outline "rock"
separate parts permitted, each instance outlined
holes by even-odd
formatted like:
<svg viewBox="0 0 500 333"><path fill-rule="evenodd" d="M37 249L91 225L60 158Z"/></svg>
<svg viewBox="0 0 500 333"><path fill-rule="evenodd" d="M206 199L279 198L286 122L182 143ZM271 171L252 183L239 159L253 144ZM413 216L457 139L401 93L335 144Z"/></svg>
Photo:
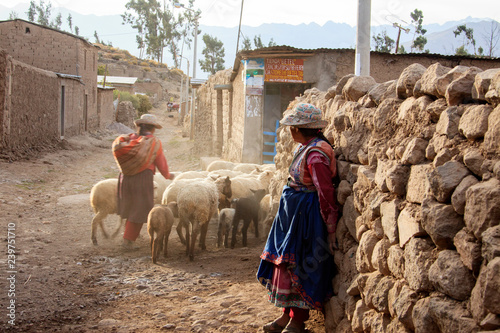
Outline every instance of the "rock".
<svg viewBox="0 0 500 333"><path fill-rule="evenodd" d="M398 217L397 224L398 222L399 242L400 248L404 248L407 242L411 239L416 236L421 236L426 234L425 230L421 227L421 215L420 206L412 204L407 204L405 208L401 212Z"/></svg>
<svg viewBox="0 0 500 333"><path fill-rule="evenodd" d="M490 179L490 180L471 186L466 193L466 201L464 217L465 225L474 233L475 237L481 240L483 232L489 228L498 225L500 218L500 181L496 179Z"/></svg>
<svg viewBox="0 0 500 333"><path fill-rule="evenodd" d="M413 96L413 92L416 82L421 79L422 75L425 73L426 69L423 65L416 63L405 68L402 72L397 82L396 91L397 89L397 94L398 98L405 99L409 97Z"/></svg>
<svg viewBox="0 0 500 333"><path fill-rule="evenodd" d="M345 85L342 90L342 95L346 101L352 101L356 102L372 88L376 85L376 81L370 76L354 76L349 79Z"/></svg>
<svg viewBox="0 0 500 333"><path fill-rule="evenodd" d="M383 192L388 192L386 181L387 170L391 168L395 163L394 161L386 160L378 160L377 167L375 175L375 184L376 182L378 188Z"/></svg>
<svg viewBox="0 0 500 333"><path fill-rule="evenodd" d="M473 235L474 234L470 233L464 228L455 235L453 242L459 254L463 264L470 270L475 273L478 273L482 261L481 252L481 245Z"/></svg>
<svg viewBox="0 0 500 333"><path fill-rule="evenodd" d="M488 118L488 130L484 136L484 147L487 152L492 153L500 154L500 104L491 112ZM500 81L500 76L499 79Z"/></svg>
<svg viewBox="0 0 500 333"><path fill-rule="evenodd" d="M439 249L447 249L453 247L453 240L457 232L461 230L464 226L464 222L462 216L456 213L453 207L454 206L438 203L430 199L425 199L421 206L422 212L422 225L424 229Z"/></svg>
<svg viewBox="0 0 500 333"><path fill-rule="evenodd" d="M456 161L449 161L443 165L438 167L428 174L428 178L431 190L434 196L438 201L443 203L449 201L453 192L463 179L470 173L468 169L461 163Z"/></svg>
<svg viewBox="0 0 500 333"><path fill-rule="evenodd" d="M336 86L336 90L335 92L336 96L342 96L343 89L346 84L350 78L351 78L356 76L353 74L350 74L343 76L338 82Z"/></svg>
<svg viewBox="0 0 500 333"><path fill-rule="evenodd" d="M366 305L370 308L374 308L374 306L372 302L374 294L377 292L377 287L379 283L384 277L383 275L378 272L373 272L369 274L368 273L363 289L362 298L363 298Z"/></svg>
<svg viewBox="0 0 500 333"><path fill-rule="evenodd" d="M374 307L377 311L385 314L389 314L389 291L393 288L395 281L391 276L385 276L380 280L372 294L371 301Z"/></svg>
<svg viewBox="0 0 500 333"><path fill-rule="evenodd" d="M496 226L489 228L483 233L482 238L482 242L481 253L486 263L490 262L495 258L500 256L500 225L496 225Z"/></svg>
<svg viewBox="0 0 500 333"><path fill-rule="evenodd" d="M410 288L407 284L402 281L398 281L394 286L391 292L392 294L390 308L392 309L391 314L402 323L407 329L414 330L413 317L412 313L415 305L419 298L417 293Z"/></svg>
<svg viewBox="0 0 500 333"><path fill-rule="evenodd" d="M369 89L368 95L371 99L377 106L381 103L383 99L387 94L388 88L392 86L393 86L396 81L397 80L392 80L384 83L374 85L370 90Z"/></svg>
<svg viewBox="0 0 500 333"><path fill-rule="evenodd" d="M344 317L344 309L339 300L339 298L334 296L325 304L325 330L333 331L337 327Z"/></svg>
<svg viewBox="0 0 500 333"><path fill-rule="evenodd" d="M363 298L356 303L356 306L351 323L351 327L353 332L362 332L364 331L363 326L363 319L365 315L365 313L369 311L370 310L366 305L363 300Z"/></svg>
<svg viewBox="0 0 500 333"><path fill-rule="evenodd" d="M490 313L486 315L486 316L480 323L481 328L487 331L491 331L495 329L500 327L500 316ZM500 329L497 329L496 332L499 333Z"/></svg>
<svg viewBox="0 0 500 333"><path fill-rule="evenodd" d="M436 126L436 133L441 135L445 135L451 139L460 133L459 128L460 118L463 112L459 107L455 106L451 106L444 110L441 114L438 122Z"/></svg>
<svg viewBox="0 0 500 333"><path fill-rule="evenodd" d="M487 266L487 271L485 283L484 301L484 305L485 309L495 314L500 314L500 257L497 257L489 262Z"/></svg>
<svg viewBox="0 0 500 333"><path fill-rule="evenodd" d="M496 74L500 73L500 68L495 68L493 69L489 69L478 73L475 77L474 84L472 90L472 98L476 100L483 101L487 101L485 96L489 89L491 81Z"/></svg>
<svg viewBox="0 0 500 333"><path fill-rule="evenodd" d="M470 314L467 310L463 308L462 304L456 301L450 299L437 297L431 297L429 303L429 310L435 323L436 323L442 333L471 332L477 332L479 328L475 322L470 316Z"/></svg>
<svg viewBox="0 0 500 333"><path fill-rule="evenodd" d="M404 251L397 244L391 246L388 251L387 265L392 275L399 279L404 279L405 263Z"/></svg>
<svg viewBox="0 0 500 333"><path fill-rule="evenodd" d="M436 168L442 165L451 160L452 160L452 158L458 154L458 149L453 149L445 148L441 150L436 154L433 160L433 164L434 168ZM426 148L426 150L426 157L428 153Z"/></svg>
<svg viewBox="0 0 500 333"><path fill-rule="evenodd" d="M483 138L488 129L488 118L493 109L490 105L470 105L465 108L465 112L460 119L459 124L459 132L463 135L469 140L473 141L478 139Z"/></svg>
<svg viewBox="0 0 500 333"><path fill-rule="evenodd" d="M447 104L446 99L442 98L439 98L427 106L426 111L430 115L431 119L434 123L438 122L440 117L441 113L448 108Z"/></svg>
<svg viewBox="0 0 500 333"><path fill-rule="evenodd" d="M496 73L491 80L488 92L486 93L485 98L486 99L488 103L493 104L491 105L496 106L500 104L500 73Z"/></svg>
<svg viewBox="0 0 500 333"><path fill-rule="evenodd" d="M397 319L393 319L389 324L386 329L386 332L384 333L411 333L414 332L408 329L399 321Z"/></svg>
<svg viewBox="0 0 500 333"><path fill-rule="evenodd" d="M356 220L360 215L354 206L354 200L353 196L349 196L346 200L343 206L343 214L342 216L345 224L351 236L358 241L356 230Z"/></svg>
<svg viewBox="0 0 500 333"><path fill-rule="evenodd" d="M390 275L390 271L388 265L387 259L389 252L389 248L391 245L388 239L383 238L376 244L373 250L371 262L372 262L373 267L385 276Z"/></svg>
<svg viewBox="0 0 500 333"><path fill-rule="evenodd" d="M432 285L429 280L428 273L433 261L432 251L434 248L432 241L430 239L422 238L412 238L404 249L405 267L404 277L409 284L410 288L418 292L423 291L428 291L432 290Z"/></svg>
<svg viewBox="0 0 500 333"><path fill-rule="evenodd" d="M487 315L487 311L484 306L485 287L488 269L485 264L481 269L475 285L470 295L469 308L473 317L477 323L481 322L485 317Z"/></svg>
<svg viewBox="0 0 500 333"><path fill-rule="evenodd" d="M373 250L375 246L379 240L374 231L369 230L362 234L356 254L356 265L358 272L363 273L373 272L375 270L371 262L372 254L373 254Z"/></svg>
<svg viewBox="0 0 500 333"><path fill-rule="evenodd" d="M476 74L483 71L479 68L475 67L471 67L458 78L453 80L448 86L445 93L445 97L447 102L450 106L472 101L472 90L474 83Z"/></svg>
<svg viewBox="0 0 500 333"><path fill-rule="evenodd" d="M453 207L458 214L463 215L465 210L466 196L466 191L472 186L480 182L473 175L469 175L462 180L453 193L451 198L451 202Z"/></svg>
<svg viewBox="0 0 500 333"><path fill-rule="evenodd" d="M445 97L449 84L450 84L455 80L459 78L470 69L466 66L462 66L458 65L460 66L456 66L445 74L438 78L437 81L436 86L437 92L439 96L437 97Z"/></svg>
<svg viewBox="0 0 500 333"><path fill-rule="evenodd" d="M333 99L336 95L336 92L337 86L335 85L331 87L327 90L327 92L325 96L325 100Z"/></svg>
<svg viewBox="0 0 500 333"><path fill-rule="evenodd" d="M383 133L390 129L390 125L393 119L397 117L399 107L402 103L401 100L389 98L384 100L383 100L377 108L374 115L373 120L373 128L376 133Z"/></svg>
<svg viewBox="0 0 500 333"><path fill-rule="evenodd" d="M413 322L415 329L415 333L441 333L441 331L435 322L431 314L429 306L430 301L429 297L418 300L414 306L412 313Z"/></svg>
<svg viewBox="0 0 500 333"><path fill-rule="evenodd" d="M421 90L426 94L437 97L443 97L439 95L437 88L439 78L451 71L451 68L444 66L437 62L427 68L420 80L421 84Z"/></svg>
<svg viewBox="0 0 500 333"><path fill-rule="evenodd" d="M425 151L428 144L428 141L418 138L413 138L408 145L402 157L401 162L406 165L411 164L409 165L414 165L422 163L425 159Z"/></svg>
<svg viewBox="0 0 500 333"><path fill-rule="evenodd" d="M461 301L468 299L475 284L475 280L469 270L463 264L459 254L455 251L449 250L445 250L440 252L436 261L431 266L429 272L429 278L436 290L441 292L454 299Z"/></svg>
<svg viewBox="0 0 500 333"><path fill-rule="evenodd" d="M433 170L431 162L426 164L416 165L412 165L410 171L410 175L408 181L407 187L406 200L412 203L419 203L421 204L426 196L430 191L430 186L427 175Z"/></svg>
<svg viewBox="0 0 500 333"><path fill-rule="evenodd" d="M348 197L352 195L352 187L348 181L344 180L343 179L340 183L338 188L336 189L337 193L337 200L340 205L344 205Z"/></svg>
<svg viewBox="0 0 500 333"><path fill-rule="evenodd" d="M391 244L396 244L399 240L397 225L397 219L400 212L398 207L399 205L399 200L393 200L388 202L382 202L380 207L381 219L382 226L385 234Z"/></svg>

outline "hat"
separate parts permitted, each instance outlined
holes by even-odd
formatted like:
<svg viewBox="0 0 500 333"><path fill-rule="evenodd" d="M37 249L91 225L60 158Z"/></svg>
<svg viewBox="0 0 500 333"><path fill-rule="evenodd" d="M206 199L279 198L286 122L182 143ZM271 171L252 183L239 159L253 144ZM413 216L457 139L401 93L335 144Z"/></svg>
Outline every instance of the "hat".
<svg viewBox="0 0 500 333"><path fill-rule="evenodd" d="M280 122L283 125L295 126L301 128L307 128L320 129L326 127L329 123L325 120L321 120L321 110L313 105L308 103L299 103L293 108L291 112L286 115Z"/></svg>
<svg viewBox="0 0 500 333"><path fill-rule="evenodd" d="M156 116L155 116L151 114L143 114L140 119L135 120L134 123L137 127L138 126L141 124L153 125L155 128L160 129L163 127L158 123Z"/></svg>

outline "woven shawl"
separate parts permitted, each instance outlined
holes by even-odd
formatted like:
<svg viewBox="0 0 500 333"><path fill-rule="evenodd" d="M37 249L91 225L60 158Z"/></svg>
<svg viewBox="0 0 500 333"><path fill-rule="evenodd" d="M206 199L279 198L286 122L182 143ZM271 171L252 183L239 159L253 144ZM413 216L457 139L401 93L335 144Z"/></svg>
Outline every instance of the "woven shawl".
<svg viewBox="0 0 500 333"><path fill-rule="evenodd" d="M155 160L158 152L161 147L161 143L156 137L151 137L141 136L135 139L130 138L132 134L127 135L122 135L116 138L113 143L112 146L113 155L123 175L131 176L140 173L149 167Z"/></svg>

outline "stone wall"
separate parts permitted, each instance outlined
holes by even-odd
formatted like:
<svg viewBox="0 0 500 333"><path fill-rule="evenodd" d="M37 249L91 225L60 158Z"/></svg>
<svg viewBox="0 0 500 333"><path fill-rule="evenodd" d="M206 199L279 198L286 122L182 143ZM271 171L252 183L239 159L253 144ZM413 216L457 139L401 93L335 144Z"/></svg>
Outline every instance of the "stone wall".
<svg viewBox="0 0 500 333"><path fill-rule="evenodd" d="M60 98L59 94L60 88L60 80L54 73L29 66L13 59L4 52L0 50L0 94L2 102L0 109L0 157L12 160L56 144L60 137L59 122Z"/></svg>
<svg viewBox="0 0 500 333"><path fill-rule="evenodd" d="M334 257L339 272L334 281L335 295L328 304L325 323L327 332L472 332L500 330L500 68L484 71L474 67L459 66L451 68L436 63L427 67L417 64L406 67L396 80L378 83L372 77L344 77L326 92L311 88L297 101L310 102L320 107L329 123L324 133L336 146L338 171L342 181L336 193L344 211L336 229L339 248ZM287 176L295 144L287 131L280 127L276 161L277 172L270 189L274 200L278 200Z"/></svg>
<svg viewBox="0 0 500 333"><path fill-rule="evenodd" d="M99 125L97 125L101 128L105 128L109 125L115 121L115 112L113 104L113 89L106 89L98 88L98 96L97 109Z"/></svg>

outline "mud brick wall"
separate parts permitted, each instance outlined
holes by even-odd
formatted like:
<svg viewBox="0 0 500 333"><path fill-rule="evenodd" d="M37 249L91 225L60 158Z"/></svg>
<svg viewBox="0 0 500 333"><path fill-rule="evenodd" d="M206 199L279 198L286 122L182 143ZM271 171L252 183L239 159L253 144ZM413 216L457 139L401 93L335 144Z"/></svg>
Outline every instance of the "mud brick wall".
<svg viewBox="0 0 500 333"><path fill-rule="evenodd" d="M113 89L98 89L98 100L97 104L98 124L99 128L105 128L113 122L115 121L115 112L113 104Z"/></svg>
<svg viewBox="0 0 500 333"><path fill-rule="evenodd" d="M500 329L500 98L500 68L483 71L476 67L460 66L448 67L435 63L427 67L417 63L404 68L397 79L379 83L371 77L344 77L327 91L311 88L296 102L310 102L321 108L329 124L324 133L336 147L337 165L342 182L337 190L337 197L342 206L343 215L338 224L336 233L339 246L334 258L339 272L333 283L336 296L331 299L326 310L326 332L483 332ZM283 127L279 128L276 162L277 172L270 189L275 201L279 199L295 145L288 131Z"/></svg>

